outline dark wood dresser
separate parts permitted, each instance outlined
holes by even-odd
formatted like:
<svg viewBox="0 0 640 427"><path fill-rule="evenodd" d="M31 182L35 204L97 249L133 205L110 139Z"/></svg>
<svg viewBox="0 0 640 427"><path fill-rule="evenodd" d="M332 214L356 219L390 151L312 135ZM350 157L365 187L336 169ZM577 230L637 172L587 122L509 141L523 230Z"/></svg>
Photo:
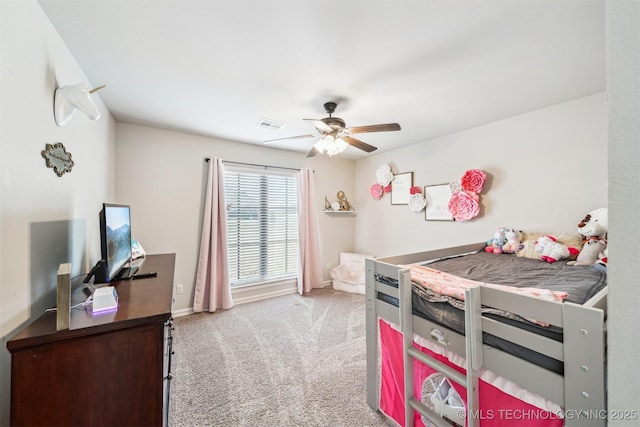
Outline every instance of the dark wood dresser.
<svg viewBox="0 0 640 427"><path fill-rule="evenodd" d="M157 277L114 282L118 295L118 307L116 311L93 313L89 310L72 309L69 330L56 331L56 312L46 313L22 330L6 344L11 354L11 426L18 426L81 426L167 426L170 382L172 314L175 254L149 255L135 262L140 264L139 272L158 272ZM80 285L74 290L72 304L85 298L83 290L88 285Z"/></svg>

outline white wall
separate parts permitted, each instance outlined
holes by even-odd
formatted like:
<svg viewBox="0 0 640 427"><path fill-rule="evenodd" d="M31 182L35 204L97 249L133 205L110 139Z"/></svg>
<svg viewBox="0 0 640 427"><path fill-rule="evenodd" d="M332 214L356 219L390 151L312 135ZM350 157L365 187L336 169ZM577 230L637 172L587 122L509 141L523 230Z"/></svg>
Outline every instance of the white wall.
<svg viewBox="0 0 640 427"><path fill-rule="evenodd" d="M607 147L605 94L601 93L557 105L386 153L382 153L356 162L356 201L361 210L356 223L356 250L381 256L394 255L487 240L499 226L513 227L529 231L560 232L576 232L577 224L587 212L607 205ZM393 173L414 172L414 184L421 187L449 182L460 178L467 169L481 169L489 175L481 197L481 214L473 220L462 222L426 221L424 212L412 213L406 205L391 205L389 194L377 201L370 197L368 189L376 180L376 169L384 163L391 165Z"/></svg>
<svg viewBox="0 0 640 427"><path fill-rule="evenodd" d="M87 271L89 265L97 259L100 251L98 221L98 214L102 201L114 195L113 169L115 152L115 123L98 97L93 95L102 117L99 121L91 121L79 112L63 129L55 125L53 114L53 94L57 86L88 80L57 34L36 1L0 1L0 91L0 321L0 425L9 425L10 357L5 344L21 327L42 314L44 309L55 305L56 271L60 263L71 262L73 274ZM46 143L62 142L76 163L71 172L59 178L50 168L46 168L41 153Z"/></svg>
<svg viewBox="0 0 640 427"><path fill-rule="evenodd" d="M57 263L69 261L50 251L46 233L67 235L64 255L71 257L76 271L85 271L99 255L97 212L102 201L116 200L132 202L135 231L150 252L178 252L177 280L185 283L185 297L176 302L183 309L191 304L188 285L193 281L204 169L202 158L215 155L232 160L316 169L319 208L326 193L331 200L339 188L345 191L358 210L357 218L320 217L324 262L337 263L338 250L357 250L387 255L482 239L498 225L571 230L584 211L607 204L607 166L602 167L608 155L608 182L610 218L609 408L624 410L638 409L640 373L635 346L640 340L640 330L636 327L640 293L636 292L640 269L637 239L640 192L639 68L640 10L637 1L607 1L608 125L608 150L603 151L607 125L601 115L606 102L601 94L553 107L356 162L321 157L310 161L295 153L250 147L225 141L121 124L116 127L98 97L94 97L104 117L96 123L77 115L65 129L54 126L51 100L56 85L87 80L35 1L0 1L0 244L0 425L9 424L9 356L5 341L55 300L52 291ZM402 206L390 206L388 194L380 202L369 198L368 187L375 179L375 168L387 162L398 172L415 171L415 184L422 186L453 180L469 167L487 169L493 179L483 196L483 216L468 223L432 223ZM44 166L40 153L46 143L63 142L77 163L71 173L59 178ZM118 137L118 181L113 178L116 133ZM159 236L156 227L170 230L165 239ZM188 221L181 230L173 224L184 218ZM569 205L561 199L578 201ZM382 251L377 241L386 242ZM637 425L635 419L625 425Z"/></svg>
<svg viewBox="0 0 640 427"><path fill-rule="evenodd" d="M148 253L176 252L176 267L175 284L184 284L184 293L176 296L174 311L179 312L192 307L200 238L202 210L207 168L204 158L216 156L224 160L294 168L309 168L315 171L319 228L321 240L322 266L324 270L324 279L329 280L327 264L332 267L338 264L339 251L353 251L355 217L330 217L320 212L324 205L324 196L335 202L337 190L343 190L351 201L354 187L354 162L336 157L318 156L308 159L301 153L140 126L118 123L117 128L117 171L116 186L118 202L130 204L132 208L132 231Z"/></svg>
<svg viewBox="0 0 640 427"><path fill-rule="evenodd" d="M608 304L610 309L608 313L608 383L609 409L613 411L636 411L636 416L608 422L610 426L619 425L637 426L640 412L640 366L638 354L638 344L640 340L640 329L638 325L640 301L638 286L640 275L640 248L638 244L640 200L640 51L638 47L640 40L640 1L608 1L606 13L607 61L608 71L607 76L609 131L609 241Z"/></svg>

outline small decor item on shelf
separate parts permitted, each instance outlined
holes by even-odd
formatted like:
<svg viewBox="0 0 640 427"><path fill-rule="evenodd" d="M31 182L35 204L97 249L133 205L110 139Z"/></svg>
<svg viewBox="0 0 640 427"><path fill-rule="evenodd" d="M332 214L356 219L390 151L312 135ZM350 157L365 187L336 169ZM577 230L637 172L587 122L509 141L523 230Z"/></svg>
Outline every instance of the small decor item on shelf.
<svg viewBox="0 0 640 427"><path fill-rule="evenodd" d="M353 209L346 196L344 192L345 191L340 190L337 194L338 201L339 205L339 210L342 211L352 211Z"/></svg>
<svg viewBox="0 0 640 427"><path fill-rule="evenodd" d="M47 143L45 150L40 151L42 156L46 162L46 167L52 168L59 178L66 173L70 171L75 164L72 158L71 153L67 152L64 146L60 141L52 145Z"/></svg>
<svg viewBox="0 0 640 427"><path fill-rule="evenodd" d="M353 206L349 202L346 197L344 191L340 190L337 194L338 200L334 202L330 202L325 195L325 203L324 212L353 212L354 210Z"/></svg>
<svg viewBox="0 0 640 427"><path fill-rule="evenodd" d="M324 204L324 209L325 211L332 210L332 206L330 202L329 201L325 195Z"/></svg>

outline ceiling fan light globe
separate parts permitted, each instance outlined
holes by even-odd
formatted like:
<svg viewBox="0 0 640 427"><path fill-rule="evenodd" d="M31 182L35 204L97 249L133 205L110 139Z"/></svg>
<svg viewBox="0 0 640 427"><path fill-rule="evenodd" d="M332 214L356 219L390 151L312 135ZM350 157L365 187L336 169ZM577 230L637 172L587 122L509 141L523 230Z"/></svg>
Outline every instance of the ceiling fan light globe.
<svg viewBox="0 0 640 427"><path fill-rule="evenodd" d="M320 154L323 154L324 150L324 138L316 142L313 146Z"/></svg>
<svg viewBox="0 0 640 427"><path fill-rule="evenodd" d="M327 153L329 156L333 156L339 154L345 150L349 145L343 140L332 135L326 135L321 141L322 147Z"/></svg>
<svg viewBox="0 0 640 427"><path fill-rule="evenodd" d="M335 141L335 145L337 148L339 153L343 152L349 145L341 138L336 138Z"/></svg>

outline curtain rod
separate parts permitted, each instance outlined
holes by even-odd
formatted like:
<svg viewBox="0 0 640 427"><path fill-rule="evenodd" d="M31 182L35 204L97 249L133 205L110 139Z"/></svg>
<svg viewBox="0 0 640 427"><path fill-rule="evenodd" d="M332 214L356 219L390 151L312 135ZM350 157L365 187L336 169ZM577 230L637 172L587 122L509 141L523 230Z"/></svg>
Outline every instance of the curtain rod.
<svg viewBox="0 0 640 427"><path fill-rule="evenodd" d="M223 163L227 163L241 165L250 166L261 167L266 169L268 168L283 169L287 170L300 171L300 169L298 168L292 168L276 166L272 166L260 164L248 163L239 162L223 160ZM208 156L205 160L207 162L211 161L209 157Z"/></svg>

